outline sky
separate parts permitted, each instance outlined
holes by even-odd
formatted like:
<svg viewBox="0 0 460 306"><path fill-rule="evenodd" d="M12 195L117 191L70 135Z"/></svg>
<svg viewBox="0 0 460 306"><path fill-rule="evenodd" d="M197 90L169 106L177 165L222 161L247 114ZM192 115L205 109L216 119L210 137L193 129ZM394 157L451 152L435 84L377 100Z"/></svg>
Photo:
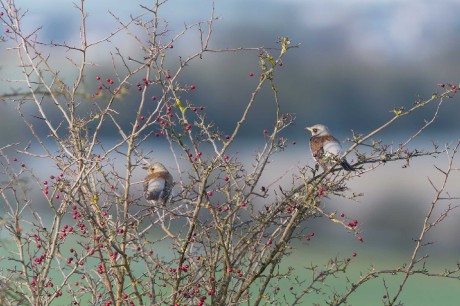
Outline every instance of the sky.
<svg viewBox="0 0 460 306"><path fill-rule="evenodd" d="M285 111L295 113L301 125L322 122L339 131L361 130L365 132L387 119L390 111L395 107L411 105L418 97L427 98L438 89L437 83L458 82L460 40L456 39L460 24L457 14L460 2L454 1L379 0L375 1L305 1L287 0L251 1L215 1L215 15L220 18L215 24L211 46L215 48L248 47L275 47L278 37L285 36L300 47L291 51L286 57L277 82ZM209 54L205 61L190 67L184 75L183 82L197 84L198 89L191 98L210 103L209 110L222 125L231 125L239 113L235 105L243 105L254 86L246 77L250 71L257 71L257 58L253 55L220 57ZM39 2L17 1L18 5L29 10L24 20L25 28L31 30L42 26L39 36L42 40L79 44L79 13L69 1L44 0ZM103 38L119 26L110 12L127 22L130 15L142 14L139 4L149 3L130 1L87 1L88 21L87 31L91 42ZM160 11L161 19L167 21L171 36L180 32L184 26L209 19L212 1L169 0ZM110 53L116 45L128 54L137 54L140 48L124 35L119 35L90 55L102 67L110 70ZM173 70L177 65L179 55L189 54L197 49L197 33L192 31L175 45L171 62ZM453 105L449 105L432 131L459 129ZM429 113L411 117L402 124L403 128L417 127L428 117ZM256 121L270 125L271 118L267 109ZM56 62L66 70L65 53ZM4 65L4 71L14 70L15 64L11 62ZM271 99L267 92L262 99Z"/></svg>

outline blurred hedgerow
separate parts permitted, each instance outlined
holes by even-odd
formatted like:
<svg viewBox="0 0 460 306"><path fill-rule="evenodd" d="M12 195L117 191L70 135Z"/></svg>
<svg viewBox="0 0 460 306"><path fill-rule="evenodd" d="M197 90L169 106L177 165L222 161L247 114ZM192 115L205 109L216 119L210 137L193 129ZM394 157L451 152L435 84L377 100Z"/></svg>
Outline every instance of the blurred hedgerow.
<svg viewBox="0 0 460 306"><path fill-rule="evenodd" d="M396 108L388 121L367 135L353 134L350 140L352 144L342 157L353 153L356 172L343 172L336 162L324 172L310 164L298 170L289 186L278 186L278 177L263 186L261 178L271 166L273 154L282 154L290 142L283 132L296 121L293 114L283 112L275 80L283 59L295 45L282 36L273 47L214 49L209 46L217 18L212 4L209 20L185 26L174 34L160 14L168 1L157 1L151 6L142 6L143 12L126 20L111 13L118 25L99 40L90 40L85 0L76 7L80 17L80 43L42 42L39 28L26 31L22 25L28 14L12 0L1 2L2 42L8 52L15 52L22 77L18 80L6 79L15 89L2 95L2 101L15 107L19 119L28 127L31 137L26 143L12 143L0 148L2 215L2 231L0 285L2 305L241 305L302 305L308 295L322 292L330 280L343 273L352 262L350 258L330 258L325 266L310 266L300 274L286 263L287 255L295 251L296 241L310 241L315 235L306 231L306 226L314 218L322 217L339 224L363 243L359 221L328 209L321 200L332 195L355 199L360 191L349 192L346 184L356 176L364 176L386 163L402 161L406 164L421 156L447 154L449 163L445 169L438 169L443 176L442 186L434 186L435 198L431 201L411 258L400 267L364 272L358 279L347 278L348 284L342 292L335 291L324 299L328 305L342 305L363 284L376 278L398 274L403 276L397 289L390 289L383 281L381 302L385 305L401 304L400 296L408 279L414 274L459 279L458 266L440 273L430 271L424 266L427 258L419 253L426 246L425 235L448 215L455 205L447 206L441 215L433 216L433 208L446 200L455 201L455 197L445 194L445 185L454 169L452 165L458 148L409 149L408 144L434 122L444 101L455 95L458 86L441 84L439 93L406 107ZM183 84L180 77L189 65L211 52L223 57L234 52L253 53L259 64L259 72L247 72L255 85L232 130L225 134L219 125L206 116L206 100L198 103L189 98L190 91L199 90L195 85ZM271 92L274 119L271 128L263 130L263 146L247 154L256 154L251 165L242 163L232 149L257 102L258 95L265 90ZM167 146L175 165L168 165L175 182L173 195L160 201L144 199L141 168L155 162L162 162L155 153L145 150L151 145ZM430 104L437 105L432 117L402 145L393 146L374 139L376 134ZM108 45L121 35L124 43L137 46L143 54L131 55L116 46L110 54L111 67L100 67L95 53L100 45ZM172 53L175 44L191 36L198 40L198 48L178 57ZM38 163L49 165L52 176L38 173L29 165ZM111 141L105 141L104 134L108 129L117 133Z"/></svg>

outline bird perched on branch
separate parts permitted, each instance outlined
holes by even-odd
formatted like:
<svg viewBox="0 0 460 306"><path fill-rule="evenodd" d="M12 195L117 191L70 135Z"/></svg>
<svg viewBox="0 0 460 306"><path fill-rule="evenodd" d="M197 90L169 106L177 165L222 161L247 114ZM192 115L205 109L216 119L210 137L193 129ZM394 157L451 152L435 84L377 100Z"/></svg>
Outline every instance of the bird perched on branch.
<svg viewBox="0 0 460 306"><path fill-rule="evenodd" d="M330 133L327 127L321 124L317 124L311 127L305 127L312 133L312 137L310 139L310 147L312 155L315 160L325 171L329 168L336 162L340 160L340 165L347 171L354 171L355 169L348 163L346 159L341 159L342 149L339 141L334 137Z"/></svg>
<svg viewBox="0 0 460 306"><path fill-rule="evenodd" d="M173 177L165 167L164 165L158 162L156 162L142 168L147 170L148 174L144 180L144 196L148 203L154 206L165 205L169 198L172 190L173 184Z"/></svg>

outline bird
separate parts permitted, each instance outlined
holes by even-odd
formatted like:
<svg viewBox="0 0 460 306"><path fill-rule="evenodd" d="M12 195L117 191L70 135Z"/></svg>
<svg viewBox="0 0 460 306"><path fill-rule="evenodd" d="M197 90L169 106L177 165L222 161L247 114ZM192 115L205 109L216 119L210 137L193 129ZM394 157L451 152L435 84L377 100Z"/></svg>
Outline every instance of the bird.
<svg viewBox="0 0 460 306"><path fill-rule="evenodd" d="M330 133L328 128L324 125L320 124L317 124L310 127L306 127L307 130L311 132L312 136L310 139L310 149L313 157L318 164L322 167L324 171L328 170L334 163L334 161L340 160L340 164L344 170L349 171L356 171L348 162L345 158L341 159L342 149L339 141L334 137Z"/></svg>
<svg viewBox="0 0 460 306"><path fill-rule="evenodd" d="M154 162L143 168L143 169L147 170L148 175L144 178L144 196L148 203L154 206L164 206L169 199L173 186L173 177L163 164L158 162Z"/></svg>

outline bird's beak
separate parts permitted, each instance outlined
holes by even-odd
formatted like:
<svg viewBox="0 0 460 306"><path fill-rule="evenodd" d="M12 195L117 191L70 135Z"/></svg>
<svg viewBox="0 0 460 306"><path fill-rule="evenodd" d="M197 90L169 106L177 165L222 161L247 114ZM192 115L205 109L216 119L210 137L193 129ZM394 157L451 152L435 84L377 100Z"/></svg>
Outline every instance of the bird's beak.
<svg viewBox="0 0 460 306"><path fill-rule="evenodd" d="M312 127L306 127L305 129L311 132L312 132Z"/></svg>
<svg viewBox="0 0 460 306"><path fill-rule="evenodd" d="M142 169L147 170L148 168L148 166L144 166L143 168L142 166Z"/></svg>

